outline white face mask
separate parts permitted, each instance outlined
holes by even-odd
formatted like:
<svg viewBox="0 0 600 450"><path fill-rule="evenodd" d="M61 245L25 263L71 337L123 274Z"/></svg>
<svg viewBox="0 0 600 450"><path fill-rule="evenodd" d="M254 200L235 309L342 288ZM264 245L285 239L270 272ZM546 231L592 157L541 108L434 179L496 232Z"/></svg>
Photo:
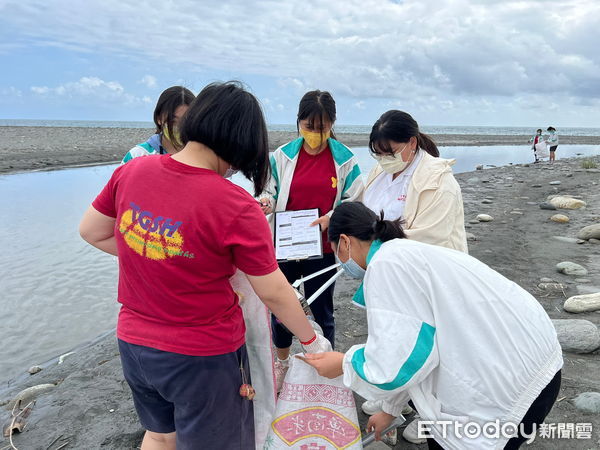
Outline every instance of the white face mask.
<svg viewBox="0 0 600 450"><path fill-rule="evenodd" d="M401 154L408 145L408 143L398 152L394 153L394 155L384 155L373 154L373 157L377 160L379 164L386 173L393 174L401 172L411 163L402 160Z"/></svg>

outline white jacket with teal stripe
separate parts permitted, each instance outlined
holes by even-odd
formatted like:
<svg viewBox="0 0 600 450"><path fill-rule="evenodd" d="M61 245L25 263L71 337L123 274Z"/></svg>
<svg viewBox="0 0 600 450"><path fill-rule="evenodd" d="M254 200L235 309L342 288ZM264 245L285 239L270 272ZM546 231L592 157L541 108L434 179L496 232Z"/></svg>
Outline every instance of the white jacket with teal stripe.
<svg viewBox="0 0 600 450"><path fill-rule="evenodd" d="M290 187L300 152L304 139L301 137L280 147L271 155L270 160L272 174L266 190L260 197L269 199L271 208L276 212L285 211L288 201ZM350 149L336 140L329 137L328 142L334 161L337 178L337 192L334 207L345 201L354 201L359 199L364 188L364 184L356 158ZM326 214L331 216L333 209Z"/></svg>
<svg viewBox="0 0 600 450"><path fill-rule="evenodd" d="M368 400L384 400L383 410L397 417L408 400L412 399L423 421L456 421L463 424L474 422L480 425L498 420L500 425L507 423L519 424L529 407L562 366L562 353L554 327L540 303L526 291L483 263L463 252L407 239L396 239L383 243L375 240L368 254L365 278L354 300L367 308L368 336L366 344L353 346L344 356L344 384ZM453 427L449 425L446 439L441 437L441 427L433 428L431 432L445 449L490 449L503 448L507 440L502 438L460 438L452 433Z"/></svg>

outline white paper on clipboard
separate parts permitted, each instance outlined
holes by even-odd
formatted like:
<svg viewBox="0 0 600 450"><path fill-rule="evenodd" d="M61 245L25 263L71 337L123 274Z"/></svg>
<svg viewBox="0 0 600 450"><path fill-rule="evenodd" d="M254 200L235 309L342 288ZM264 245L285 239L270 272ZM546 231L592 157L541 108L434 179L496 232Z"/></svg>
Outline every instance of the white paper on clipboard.
<svg viewBox="0 0 600 450"><path fill-rule="evenodd" d="M318 208L306 210L275 212L275 244L276 256L277 260L303 259L322 256L322 244L321 231L319 226L309 225L319 218Z"/></svg>

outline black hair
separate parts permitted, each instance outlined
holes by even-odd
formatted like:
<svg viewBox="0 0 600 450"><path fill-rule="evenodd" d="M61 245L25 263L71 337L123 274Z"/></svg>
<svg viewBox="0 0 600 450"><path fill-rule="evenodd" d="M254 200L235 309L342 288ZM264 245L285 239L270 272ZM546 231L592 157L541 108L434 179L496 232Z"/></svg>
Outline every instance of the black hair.
<svg viewBox="0 0 600 450"><path fill-rule="evenodd" d="M335 101L330 93L326 91L314 90L306 93L300 100L297 118L297 130L299 133L299 122L302 120L308 120L308 124L311 129L319 129L323 137L323 119L328 120L333 125L336 120L336 106ZM334 132L331 129L331 137L336 139Z"/></svg>
<svg viewBox="0 0 600 450"><path fill-rule="evenodd" d="M536 132L537 134L537 132L541 133L544 131L541 129L537 129Z"/></svg>
<svg viewBox="0 0 600 450"><path fill-rule="evenodd" d="M383 210L379 217L361 202L345 202L336 207L331 217L328 229L328 239L337 245L341 234L352 236L363 241L381 240L383 242L398 238L401 239L407 237L402 229L400 219L394 221L384 220Z"/></svg>
<svg viewBox="0 0 600 450"><path fill-rule="evenodd" d="M550 127L547 128L547 131L556 131L556 130L555 128L550 126Z"/></svg>
<svg viewBox="0 0 600 450"><path fill-rule="evenodd" d="M175 112L178 107L184 105L190 105L193 101L195 97L193 93L188 89L182 86L172 86L163 91L159 97L154 111L153 118L156 128L156 133L162 133L166 130L169 136L174 136L175 119ZM180 143L172 142L175 147L178 147Z"/></svg>
<svg viewBox="0 0 600 450"><path fill-rule="evenodd" d="M383 114L375 123L372 128L369 139L369 149L374 153L394 154L389 141L401 143L406 143L414 136L417 142L417 149L421 148L434 157L439 157L439 151L434 141L427 135L420 132L417 122L408 113L397 110L390 110Z"/></svg>
<svg viewBox="0 0 600 450"><path fill-rule="evenodd" d="M201 143L210 148L219 157L241 172L253 182L256 197L261 194L270 176L268 137L267 128L262 110L258 100L237 81L211 83L202 90L191 105L180 127L182 140L184 144L190 141Z"/></svg>

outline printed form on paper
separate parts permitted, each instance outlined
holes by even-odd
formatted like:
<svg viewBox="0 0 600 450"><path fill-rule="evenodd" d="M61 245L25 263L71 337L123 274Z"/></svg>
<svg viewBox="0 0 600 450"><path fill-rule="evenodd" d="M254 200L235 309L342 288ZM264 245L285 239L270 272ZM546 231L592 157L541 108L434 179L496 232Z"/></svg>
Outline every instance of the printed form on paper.
<svg viewBox="0 0 600 450"><path fill-rule="evenodd" d="M312 223L319 218L318 209L278 212L275 215L275 240L276 258L279 260L285 260L304 259L318 257L322 257L322 244L321 231L319 225L311 226Z"/></svg>

